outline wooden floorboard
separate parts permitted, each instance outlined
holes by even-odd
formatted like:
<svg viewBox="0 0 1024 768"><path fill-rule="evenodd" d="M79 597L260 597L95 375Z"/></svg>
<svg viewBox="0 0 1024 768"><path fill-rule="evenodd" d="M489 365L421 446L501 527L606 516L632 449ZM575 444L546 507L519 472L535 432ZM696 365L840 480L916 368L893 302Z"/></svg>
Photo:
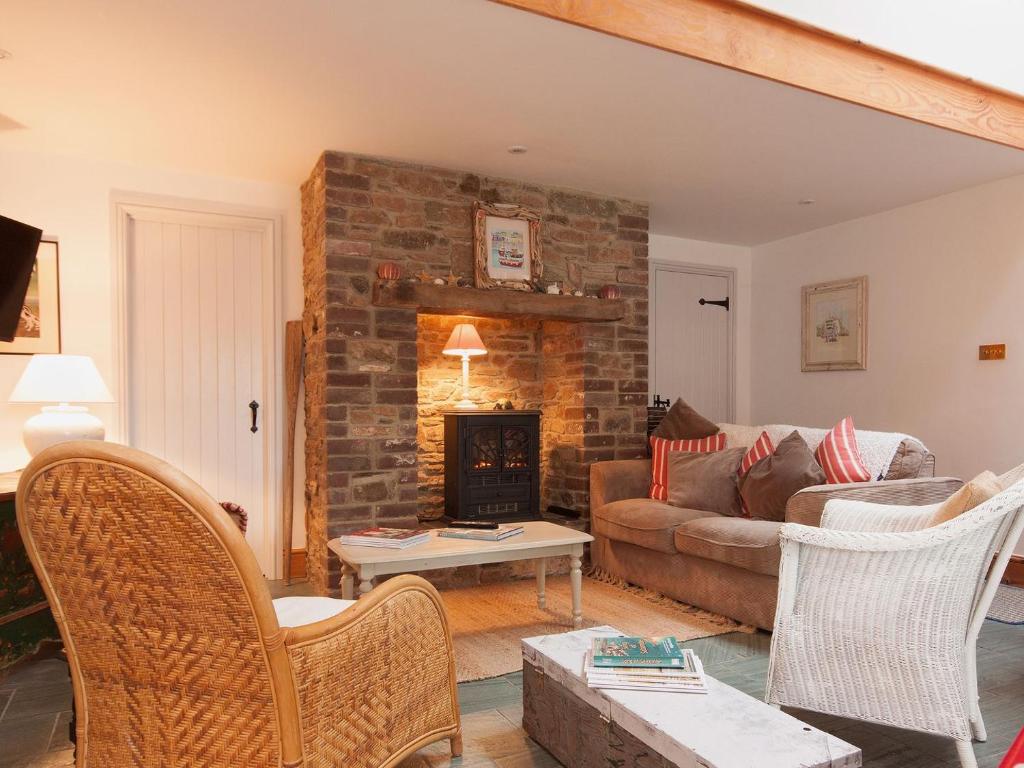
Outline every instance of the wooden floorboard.
<svg viewBox="0 0 1024 768"><path fill-rule="evenodd" d="M465 751L462 760L452 761L446 741L429 746L404 762L401 768L554 768L559 764L544 750L530 740L522 729L522 673L458 685L465 735ZM0 768L41 768L73 765L67 735L71 696L66 664L56 658L30 664L0 683ZM989 734L988 742L974 745L980 768L996 768L1024 720L1024 627L985 621L979 640L979 674L982 708ZM816 713L792 710L793 715L862 748L868 768L953 768L959 765L952 740ZM710 675L755 697L763 698L770 646L769 633L731 633L686 643L698 653ZM302 594L302 584L291 587L287 594Z"/></svg>

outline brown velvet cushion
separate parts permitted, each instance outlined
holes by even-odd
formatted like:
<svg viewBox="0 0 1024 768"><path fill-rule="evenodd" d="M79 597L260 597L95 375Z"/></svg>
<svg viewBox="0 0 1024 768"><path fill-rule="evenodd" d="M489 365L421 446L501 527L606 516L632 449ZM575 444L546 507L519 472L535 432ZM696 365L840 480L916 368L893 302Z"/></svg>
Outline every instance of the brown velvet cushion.
<svg viewBox="0 0 1024 768"><path fill-rule="evenodd" d="M737 486L737 473L746 449L741 447L708 453L677 451L669 451L668 466L668 502L673 506L692 509L699 509L727 516L738 516L742 514Z"/></svg>
<svg viewBox="0 0 1024 768"><path fill-rule="evenodd" d="M929 454L923 445L914 440L904 439L898 447L895 455L882 479L890 480L910 479L920 477L924 463Z"/></svg>
<svg viewBox="0 0 1024 768"><path fill-rule="evenodd" d="M740 493L751 518L757 520L784 521L787 502L792 495L803 488L826 483L826 477L806 443L796 430L781 441L772 455L756 463L740 481Z"/></svg>
<svg viewBox="0 0 1024 768"><path fill-rule="evenodd" d="M719 427L715 424L702 416L680 398L673 404L652 435L660 438L673 440L684 439L698 439L719 433Z"/></svg>
<svg viewBox="0 0 1024 768"><path fill-rule="evenodd" d="M778 576L780 558L779 531L781 523L770 521L718 517L696 520L682 524L675 531L675 547L680 553L735 566L764 575Z"/></svg>
<svg viewBox="0 0 1024 768"><path fill-rule="evenodd" d="M593 534L607 538L670 554L676 553L673 537L675 529L682 523L702 517L715 517L714 513L698 510L677 508L663 502L645 498L618 501L606 504L592 511L591 519Z"/></svg>

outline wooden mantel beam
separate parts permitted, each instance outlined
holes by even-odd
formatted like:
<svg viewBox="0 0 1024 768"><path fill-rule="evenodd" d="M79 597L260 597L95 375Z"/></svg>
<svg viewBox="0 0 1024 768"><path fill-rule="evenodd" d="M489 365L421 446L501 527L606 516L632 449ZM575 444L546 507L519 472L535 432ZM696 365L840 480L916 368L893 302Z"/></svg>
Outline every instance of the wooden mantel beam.
<svg viewBox="0 0 1024 768"><path fill-rule="evenodd" d="M1024 150L1024 97L1004 91L785 18L733 0L493 0L500 3L679 54L913 120Z"/></svg>

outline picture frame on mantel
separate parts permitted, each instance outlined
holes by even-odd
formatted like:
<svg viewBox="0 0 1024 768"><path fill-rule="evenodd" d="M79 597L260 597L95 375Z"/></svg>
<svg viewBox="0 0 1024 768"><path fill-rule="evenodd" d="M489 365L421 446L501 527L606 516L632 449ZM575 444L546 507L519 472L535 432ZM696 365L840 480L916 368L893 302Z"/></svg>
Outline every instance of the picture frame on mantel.
<svg viewBox="0 0 1024 768"><path fill-rule="evenodd" d="M801 288L802 308L802 334L801 367L802 372L856 370L866 370L868 333L867 318L867 276L806 285Z"/></svg>
<svg viewBox="0 0 1024 768"><path fill-rule="evenodd" d="M57 239L44 237L39 244L35 262L14 339L10 342L0 342L0 355L60 354L61 350L60 306L59 295L59 249Z"/></svg>
<svg viewBox="0 0 1024 768"><path fill-rule="evenodd" d="M540 240L540 213L519 205L478 202L474 204L474 218L475 284L477 288L490 289L494 288L533 291L542 277L543 269Z"/></svg>

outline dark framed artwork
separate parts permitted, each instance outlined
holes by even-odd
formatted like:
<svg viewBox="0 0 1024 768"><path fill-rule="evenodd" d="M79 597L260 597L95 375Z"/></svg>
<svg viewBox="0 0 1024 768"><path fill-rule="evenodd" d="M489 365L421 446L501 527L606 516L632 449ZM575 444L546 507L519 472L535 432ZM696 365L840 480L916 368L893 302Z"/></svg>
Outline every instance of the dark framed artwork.
<svg viewBox="0 0 1024 768"><path fill-rule="evenodd" d="M14 340L10 342L0 342L0 354L56 354L61 352L60 307L59 296L59 252L57 240L44 238L40 243Z"/></svg>

